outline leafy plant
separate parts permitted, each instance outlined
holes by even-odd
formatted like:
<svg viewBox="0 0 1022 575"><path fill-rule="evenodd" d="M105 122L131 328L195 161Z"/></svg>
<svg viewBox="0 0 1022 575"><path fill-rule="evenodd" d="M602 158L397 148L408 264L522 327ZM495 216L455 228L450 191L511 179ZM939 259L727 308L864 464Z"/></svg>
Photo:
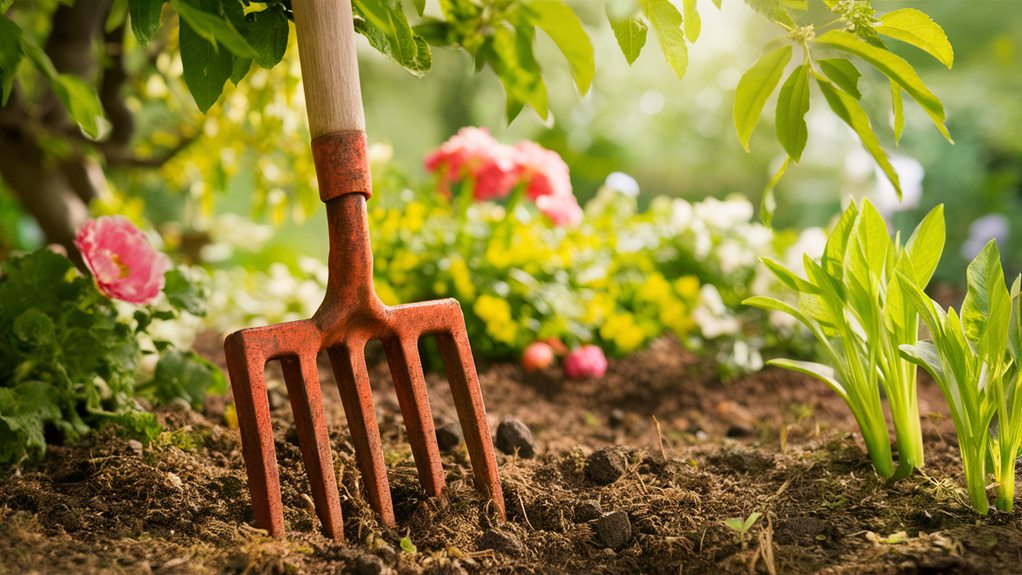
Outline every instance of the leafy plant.
<svg viewBox="0 0 1022 575"><path fill-rule="evenodd" d="M747 535L750 530L762 515L760 512L754 512L745 518L737 517L726 519L723 524L736 533L736 539L744 544Z"/></svg>
<svg viewBox="0 0 1022 575"><path fill-rule="evenodd" d="M1013 506L1016 459L1022 442L1022 292L1022 276L1017 277L1010 290L1006 285L996 241L992 239L968 267L968 292L959 314L951 307L946 312L907 277L899 276L905 294L930 329L932 340L899 346L904 357L927 370L940 387L948 403L956 428L970 500L974 508L984 515L988 510L986 484L988 471L993 471L998 487L996 505L999 510L1010 512Z"/></svg>
<svg viewBox="0 0 1022 575"><path fill-rule="evenodd" d="M876 471L883 477L903 478L924 463L917 397L915 366L900 356L899 346L914 344L918 338L918 313L907 301L902 282L907 282L921 290L929 281L942 254L945 236L942 206L938 206L921 222L905 245L888 235L886 223L867 199L860 209L852 202L829 235L821 262L804 258L805 279L768 258L762 261L799 298L795 306L774 298L757 296L746 300L746 305L788 313L809 329L821 344L831 365L777 358L767 363L813 376L830 386L848 405L858 423ZM899 466L895 472L880 392L887 398L899 454Z"/></svg>
<svg viewBox="0 0 1022 575"><path fill-rule="evenodd" d="M143 344L152 321L176 317L182 302L194 299L188 293L199 288L170 281L176 296L167 298L169 302L137 309L134 317L126 317L112 301L99 292L91 279L80 275L66 257L44 250L6 261L0 281L0 472L43 455L48 438L59 437L66 441L75 441L93 429L112 423L145 440L151 440L161 431L155 417L137 402L141 398L164 402L179 397L196 404L207 391L225 392L225 380L220 371L193 353L175 350L168 342L156 341L151 349ZM155 377L145 384L138 385L144 355L159 354Z"/></svg>

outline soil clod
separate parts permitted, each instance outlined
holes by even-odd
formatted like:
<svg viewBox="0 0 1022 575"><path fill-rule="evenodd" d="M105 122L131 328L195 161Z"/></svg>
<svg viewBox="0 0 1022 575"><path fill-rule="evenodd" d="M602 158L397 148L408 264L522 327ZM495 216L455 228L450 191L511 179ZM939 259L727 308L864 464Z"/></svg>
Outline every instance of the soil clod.
<svg viewBox="0 0 1022 575"><path fill-rule="evenodd" d="M632 533L630 521L626 512L618 510L604 515L595 521L594 527L598 541L602 546L613 549L619 549L625 546L631 538Z"/></svg>
<svg viewBox="0 0 1022 575"><path fill-rule="evenodd" d="M601 506L598 501L592 500L581 502L581 504L575 509L575 520L580 523L582 523L597 519L603 515L603 511Z"/></svg>
<svg viewBox="0 0 1022 575"><path fill-rule="evenodd" d="M600 485L609 485L624 475L627 462L625 455L620 448L608 447L596 450L589 457L585 466L585 476L591 481Z"/></svg>
<svg viewBox="0 0 1022 575"><path fill-rule="evenodd" d="M522 557L525 553L525 547L517 536L507 531L496 529L488 529L482 536L479 541L479 549L489 549L513 557Z"/></svg>
<svg viewBox="0 0 1022 575"><path fill-rule="evenodd" d="M436 423L435 428L435 434L440 451L446 453L452 451L462 443L462 434L460 426L456 423L451 421L441 421Z"/></svg>
<svg viewBox="0 0 1022 575"><path fill-rule="evenodd" d="M519 420L514 418L508 418L501 422L498 427L496 433L496 447L503 452L509 454L513 454L517 451L519 456L525 458L532 458L536 454L533 435L527 426Z"/></svg>
<svg viewBox="0 0 1022 575"><path fill-rule="evenodd" d="M393 569L387 566L381 558L374 555L364 554L358 557L355 562L355 572L359 575L383 575L393 573Z"/></svg>

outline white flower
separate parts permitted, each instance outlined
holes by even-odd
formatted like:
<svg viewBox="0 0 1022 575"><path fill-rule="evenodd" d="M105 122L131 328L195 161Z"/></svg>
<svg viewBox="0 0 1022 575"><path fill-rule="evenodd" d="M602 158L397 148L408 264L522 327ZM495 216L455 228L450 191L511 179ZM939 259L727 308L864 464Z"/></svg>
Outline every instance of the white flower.
<svg viewBox="0 0 1022 575"><path fill-rule="evenodd" d="M922 195L925 170L920 162L910 157L903 155L895 154L889 159L898 177L902 192L902 197L899 202L896 190L878 165L875 169L876 188L872 194L875 206L880 213L886 217L895 213L913 209L918 207Z"/></svg>
<svg viewBox="0 0 1022 575"><path fill-rule="evenodd" d="M762 357L758 350L753 348L743 341L737 340L733 345L731 361L736 366L747 372L752 372L759 371L764 365Z"/></svg>
<svg viewBox="0 0 1022 575"><path fill-rule="evenodd" d="M708 227L721 231L725 231L740 223L746 223L752 218L754 211L752 204L744 197L733 195L723 201L710 197L694 205L694 212L696 218L705 222Z"/></svg>
<svg viewBox="0 0 1022 575"><path fill-rule="evenodd" d="M699 327L704 339L712 339L724 335L732 335L738 332L740 327L738 320L734 317L729 315L728 310L715 286L711 284L703 284L700 290L700 303L693 312L693 319Z"/></svg>
<svg viewBox="0 0 1022 575"><path fill-rule="evenodd" d="M808 255L811 259L819 261L822 257L827 240L827 233L819 227L811 227L803 230L794 244L786 250L784 260L787 268L796 273L805 280L804 256Z"/></svg>
<svg viewBox="0 0 1022 575"><path fill-rule="evenodd" d="M639 192L639 186L636 180L631 176L622 172L613 172L607 176L604 186L617 191L627 196L634 197L638 196Z"/></svg>
<svg viewBox="0 0 1022 575"><path fill-rule="evenodd" d="M980 217L971 223L968 237L961 247L961 256L969 262L977 256L991 239L996 239L1001 248L1005 245L1010 233L1010 227L1007 219L1003 214L994 213Z"/></svg>

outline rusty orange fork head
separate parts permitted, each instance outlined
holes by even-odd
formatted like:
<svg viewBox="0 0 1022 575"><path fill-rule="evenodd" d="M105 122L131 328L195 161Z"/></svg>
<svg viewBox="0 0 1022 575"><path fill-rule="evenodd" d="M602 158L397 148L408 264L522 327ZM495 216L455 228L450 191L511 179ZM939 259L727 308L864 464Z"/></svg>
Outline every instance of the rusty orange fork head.
<svg viewBox="0 0 1022 575"><path fill-rule="evenodd" d="M336 379L369 501L387 526L396 524L364 354L367 341L380 340L384 347L421 484L429 496L443 497L446 486L417 345L421 337L430 336L437 341L471 460L476 487L487 496L503 519L504 506L485 409L460 306L455 299L391 306L384 305L374 291L366 203L371 193L350 0L293 0L293 5L316 170L322 200L326 203L329 241L329 277L324 301L311 319L237 331L225 340L226 359L235 400L256 525L279 537L284 534L282 502L264 374L267 362L280 361L315 505L325 535L343 541L340 501L318 379L317 354L326 350Z"/></svg>

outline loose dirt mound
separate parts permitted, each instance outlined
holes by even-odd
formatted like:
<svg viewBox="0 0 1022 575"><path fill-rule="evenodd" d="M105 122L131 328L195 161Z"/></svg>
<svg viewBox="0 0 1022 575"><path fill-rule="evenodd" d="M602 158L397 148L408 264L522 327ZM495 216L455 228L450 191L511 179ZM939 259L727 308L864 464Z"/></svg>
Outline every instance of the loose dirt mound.
<svg viewBox="0 0 1022 575"><path fill-rule="evenodd" d="M1019 514L977 517L965 503L953 430L934 385L925 382L920 390L929 473L886 487L872 472L845 407L822 384L773 370L727 383L715 380L710 366L665 339L646 352L615 362L602 381L569 382L553 371L527 375L514 365L494 365L480 373L493 428L510 416L524 421L535 435L536 459L498 454L509 521L501 524L474 491L463 444L443 456L450 494L446 505L426 498L420 489L385 365L372 369L398 524L396 532L379 525L360 493L360 481L336 389L323 369L327 417L332 433L348 547L320 536L282 383L270 390L289 539L277 542L250 526L251 514L238 433L227 426L225 398L211 398L202 414L174 405L159 412L168 431L144 449L107 430L74 447L51 447L41 466L0 485L0 572L25 573L677 573L1017 573L1022 547ZM434 415L440 422L457 420L444 380L429 376ZM745 518L756 511L763 515L744 535L724 525L727 518Z"/></svg>

